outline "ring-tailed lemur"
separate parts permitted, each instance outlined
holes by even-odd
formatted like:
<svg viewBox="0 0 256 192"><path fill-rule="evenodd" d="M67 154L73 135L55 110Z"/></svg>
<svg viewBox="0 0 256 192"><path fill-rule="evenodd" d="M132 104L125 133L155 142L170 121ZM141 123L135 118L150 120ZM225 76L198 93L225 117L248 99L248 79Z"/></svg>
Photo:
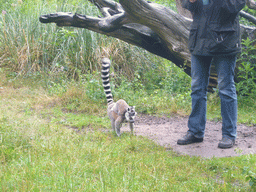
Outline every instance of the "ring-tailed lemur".
<svg viewBox="0 0 256 192"><path fill-rule="evenodd" d="M124 120L128 122L131 130L132 135L133 134L133 130L135 117L137 113L135 111L135 106L130 106L122 99L121 99L116 102L113 101L113 97L111 91L109 80L110 60L107 58L103 58L102 61L102 65L101 76L103 84L105 95L106 93L107 103L108 101L107 113L111 121L111 123L113 131L116 131L117 136L121 136L120 131L121 126L124 121Z"/></svg>

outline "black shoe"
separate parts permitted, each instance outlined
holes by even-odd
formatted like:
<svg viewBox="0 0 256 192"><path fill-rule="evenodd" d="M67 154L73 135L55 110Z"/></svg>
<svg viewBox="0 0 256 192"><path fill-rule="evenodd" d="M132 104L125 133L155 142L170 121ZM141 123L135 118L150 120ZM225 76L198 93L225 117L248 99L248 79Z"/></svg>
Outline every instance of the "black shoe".
<svg viewBox="0 0 256 192"><path fill-rule="evenodd" d="M197 138L190 133L188 132L183 138L178 140L177 143L177 144L181 145L185 145L195 143L203 142L203 138Z"/></svg>
<svg viewBox="0 0 256 192"><path fill-rule="evenodd" d="M233 147L235 143L235 139L232 139L227 137L223 137L221 141L219 142L218 147L224 149Z"/></svg>

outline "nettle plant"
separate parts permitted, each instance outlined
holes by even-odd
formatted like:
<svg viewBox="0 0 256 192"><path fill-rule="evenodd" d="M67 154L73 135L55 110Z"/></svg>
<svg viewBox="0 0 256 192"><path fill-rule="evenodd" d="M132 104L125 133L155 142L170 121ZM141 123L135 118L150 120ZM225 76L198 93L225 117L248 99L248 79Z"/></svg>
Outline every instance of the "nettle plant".
<svg viewBox="0 0 256 192"><path fill-rule="evenodd" d="M243 50L238 61L240 64L238 68L239 72L238 73L238 77L240 81L236 84L238 93L240 96L244 96L255 97L256 93L256 46L255 44L256 40L252 41L248 38L243 40L242 39Z"/></svg>

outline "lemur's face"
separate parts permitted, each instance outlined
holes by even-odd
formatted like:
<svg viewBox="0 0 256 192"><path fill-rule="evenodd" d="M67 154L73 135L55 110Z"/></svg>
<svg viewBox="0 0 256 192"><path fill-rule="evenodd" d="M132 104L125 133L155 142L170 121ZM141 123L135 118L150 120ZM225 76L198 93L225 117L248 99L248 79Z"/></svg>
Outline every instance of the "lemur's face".
<svg viewBox="0 0 256 192"><path fill-rule="evenodd" d="M134 123L137 112L136 114L135 110L135 106L129 106L129 109L128 107L126 114L125 112L125 117L127 121L127 122Z"/></svg>

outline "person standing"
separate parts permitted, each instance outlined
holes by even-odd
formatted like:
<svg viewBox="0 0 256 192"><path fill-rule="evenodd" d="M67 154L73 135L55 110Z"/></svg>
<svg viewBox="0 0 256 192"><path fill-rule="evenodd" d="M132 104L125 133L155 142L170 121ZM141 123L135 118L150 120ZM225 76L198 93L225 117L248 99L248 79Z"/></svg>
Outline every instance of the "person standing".
<svg viewBox="0 0 256 192"><path fill-rule="evenodd" d="M209 81L210 69L211 64L215 65L218 77L218 82L219 94L221 101L222 131L222 138L218 145L219 148L230 148L234 146L237 133L237 98L234 77L234 73L237 53L241 52L241 44L239 18L239 12L245 5L245 0L182 0L182 6L190 11L193 17L193 21L190 30L188 45L191 55L191 75L192 79L191 86L192 110L188 122L188 130L185 136L177 141L177 144L181 145L185 145L198 142L203 142L206 120L207 94L207 89Z"/></svg>

